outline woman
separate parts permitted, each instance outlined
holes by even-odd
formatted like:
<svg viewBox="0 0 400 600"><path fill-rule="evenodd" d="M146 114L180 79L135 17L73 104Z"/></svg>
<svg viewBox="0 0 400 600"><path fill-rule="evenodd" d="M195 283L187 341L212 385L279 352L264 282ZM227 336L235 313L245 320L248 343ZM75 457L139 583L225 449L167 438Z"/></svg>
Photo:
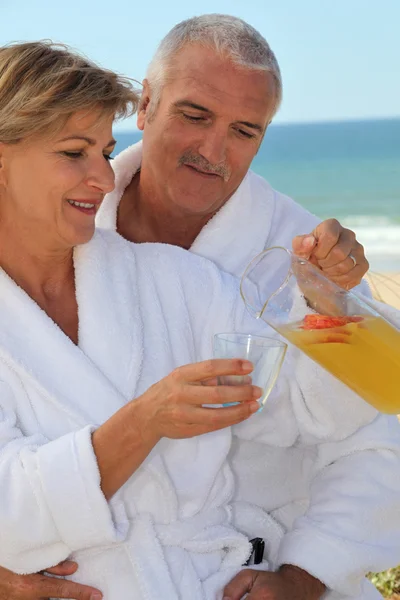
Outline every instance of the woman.
<svg viewBox="0 0 400 600"><path fill-rule="evenodd" d="M218 271L205 265L196 283L183 289L179 268L169 270L170 256L155 245L146 265L116 233L98 231L93 240L95 214L114 180L109 161L114 145L111 129L113 118L133 112L138 98L128 82L63 49L44 42L7 46L0 50L0 368L1 392L0 459L0 565L20 573L37 572L73 555L80 563L79 579L100 588L108 600L127 598L213 598L249 555L249 540L231 527L228 503L234 482L225 459L231 442L229 426L255 413L260 390L250 385L234 388L199 385L205 380L224 374L247 374L252 365L241 361L214 361L178 367L211 356L210 337L215 330L233 328L235 285L229 280L225 294ZM234 399L240 404L227 408L201 407ZM196 310L186 308L186 298L192 299ZM167 321L162 314L169 303ZM161 305L165 285L168 292Z"/></svg>

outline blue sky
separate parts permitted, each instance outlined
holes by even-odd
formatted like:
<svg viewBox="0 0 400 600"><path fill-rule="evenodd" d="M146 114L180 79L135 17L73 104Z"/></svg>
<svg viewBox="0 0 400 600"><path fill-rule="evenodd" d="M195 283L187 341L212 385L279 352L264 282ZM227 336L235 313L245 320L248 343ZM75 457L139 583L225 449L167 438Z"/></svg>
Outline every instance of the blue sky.
<svg viewBox="0 0 400 600"><path fill-rule="evenodd" d="M144 77L146 66L163 35L177 22L196 14L215 12L234 14L248 21L266 37L276 54L282 70L284 86L284 101L276 122L296 122L393 117L400 116L400 0L237 0L204 0L198 5L180 0L158 0L140 2L132 0L69 0L65 2L53 0L0 0L0 45L13 41L47 38L68 43L103 65L140 80ZM119 125L119 129L134 128L134 121Z"/></svg>

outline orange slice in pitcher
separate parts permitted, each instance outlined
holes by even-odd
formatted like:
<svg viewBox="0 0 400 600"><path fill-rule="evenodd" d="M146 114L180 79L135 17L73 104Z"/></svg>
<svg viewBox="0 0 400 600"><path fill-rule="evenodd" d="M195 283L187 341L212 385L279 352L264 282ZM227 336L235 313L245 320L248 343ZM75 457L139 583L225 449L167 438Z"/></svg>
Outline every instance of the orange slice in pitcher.
<svg viewBox="0 0 400 600"><path fill-rule="evenodd" d="M364 318L359 316L332 316L316 314L307 314L304 318L300 327L305 330L311 330L330 329L344 326L350 323L357 323L363 321Z"/></svg>

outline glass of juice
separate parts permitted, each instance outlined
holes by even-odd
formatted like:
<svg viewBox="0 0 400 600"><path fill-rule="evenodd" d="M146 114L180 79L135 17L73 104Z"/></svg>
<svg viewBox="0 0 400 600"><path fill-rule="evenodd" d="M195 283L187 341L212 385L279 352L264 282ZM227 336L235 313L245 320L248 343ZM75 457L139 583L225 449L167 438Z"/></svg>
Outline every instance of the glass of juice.
<svg viewBox="0 0 400 600"><path fill-rule="evenodd" d="M277 339L270 338L248 334L232 333L219 333L214 336L213 351L214 349L214 358L239 358L249 360L253 365L253 370L251 374L247 376L223 376L218 378L219 385L247 385L250 383L259 387L263 390L262 396L258 400L261 410L264 406L276 381L282 365L287 348L287 344ZM224 406L230 406L236 403L231 403Z"/></svg>
<svg viewBox="0 0 400 600"><path fill-rule="evenodd" d="M368 305L368 299L364 299L341 288L326 278L319 269L306 260L296 256L284 247L271 247L255 257L248 266L241 280L241 294L249 311L256 317L264 320L285 338L349 387L379 411L392 414L400 414L400 331Z"/></svg>

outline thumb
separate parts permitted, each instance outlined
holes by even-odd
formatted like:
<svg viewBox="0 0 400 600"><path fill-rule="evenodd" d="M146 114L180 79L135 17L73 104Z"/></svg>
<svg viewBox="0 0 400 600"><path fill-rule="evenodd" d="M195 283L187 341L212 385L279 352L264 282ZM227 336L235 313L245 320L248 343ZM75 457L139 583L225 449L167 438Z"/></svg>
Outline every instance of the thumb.
<svg viewBox="0 0 400 600"><path fill-rule="evenodd" d="M300 235L295 237L292 241L292 247L294 254L295 254L303 258L309 258L313 250L317 243L316 237L312 234Z"/></svg>
<svg viewBox="0 0 400 600"><path fill-rule="evenodd" d="M246 594L250 592L253 586L259 572L251 569L246 569L239 572L230 582L225 588L223 594L223 600L240 600Z"/></svg>
<svg viewBox="0 0 400 600"><path fill-rule="evenodd" d="M74 561L66 560L51 568L45 570L45 572L53 575L62 576L67 576L72 574L76 572L79 565Z"/></svg>

